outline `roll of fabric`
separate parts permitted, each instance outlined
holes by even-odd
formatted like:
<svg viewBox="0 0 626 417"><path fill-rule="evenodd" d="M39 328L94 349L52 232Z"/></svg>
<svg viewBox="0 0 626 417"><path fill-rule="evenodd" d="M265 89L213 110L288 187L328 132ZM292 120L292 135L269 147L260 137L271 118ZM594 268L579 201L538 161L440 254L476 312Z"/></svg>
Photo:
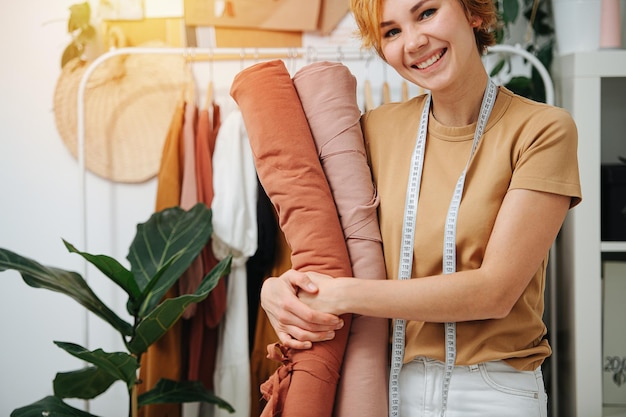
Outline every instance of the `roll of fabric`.
<svg viewBox="0 0 626 417"><path fill-rule="evenodd" d="M279 224L291 249L292 268L302 271L316 271L336 277L352 275L349 257L333 197L321 165L303 109L289 73L281 60L275 60L252 65L235 76L231 89L231 95L240 108L248 134L259 178L277 212ZM281 349L279 353L283 364L262 387L262 393L267 403L261 416L331 417L341 366L351 322L351 315L343 316L345 324L333 340L314 344L312 349L304 351Z"/></svg>
<svg viewBox="0 0 626 417"><path fill-rule="evenodd" d="M368 163L360 121L361 113L356 100L357 81L347 67L340 63L318 62L305 66L295 74L293 81L304 111L327 179L336 205L345 237L353 274L356 278L371 279L386 279L381 237L377 215L378 199ZM354 315L342 368L334 416L339 417L381 417L388 414L387 393L388 321L384 319Z"/></svg>

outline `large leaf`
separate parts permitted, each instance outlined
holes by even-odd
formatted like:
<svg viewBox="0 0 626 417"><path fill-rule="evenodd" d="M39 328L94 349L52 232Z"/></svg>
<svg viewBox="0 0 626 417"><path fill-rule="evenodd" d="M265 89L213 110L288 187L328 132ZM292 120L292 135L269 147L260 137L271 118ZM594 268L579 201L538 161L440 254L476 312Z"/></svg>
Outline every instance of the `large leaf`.
<svg viewBox="0 0 626 417"><path fill-rule="evenodd" d="M229 273L232 257L228 256L218 263L203 280L197 289L194 294L189 294L167 299L160 304L146 317L138 324L134 336L128 344L129 349L134 355L139 355L146 351L149 346L165 334L180 318L185 310L190 304L199 302L205 299L208 295L216 286L220 278Z"/></svg>
<svg viewBox="0 0 626 417"><path fill-rule="evenodd" d="M63 240L66 247L70 252L79 254L86 260L95 266L104 274L125 291L133 301L141 296L141 291L138 286L131 271L128 270L116 260L106 255L94 255L77 250L74 246L67 241Z"/></svg>
<svg viewBox="0 0 626 417"><path fill-rule="evenodd" d="M124 352L115 352L111 353L105 352L101 349L90 351L81 346L71 343L55 341L54 343L72 355L76 357L92 364L116 378L125 382L130 389L135 384L136 378L136 372L139 367L139 364L136 358Z"/></svg>
<svg viewBox="0 0 626 417"><path fill-rule="evenodd" d="M518 0L503 0L502 5L503 5L502 16L506 24L515 22L519 13L519 4Z"/></svg>
<svg viewBox="0 0 626 417"><path fill-rule="evenodd" d="M14 410L10 415L10 417L40 417L44 416L53 417L98 417L88 413L74 408L63 402L60 398L53 396L48 396L30 405Z"/></svg>
<svg viewBox="0 0 626 417"><path fill-rule="evenodd" d="M133 316L136 316L140 320L144 318L154 307L153 299L158 301L161 296L160 294L153 291L159 284L161 278L169 268L182 254L182 252L169 259L166 264L161 267L151 279L143 290L140 298L132 302L129 299L128 310L132 312Z"/></svg>
<svg viewBox="0 0 626 417"><path fill-rule="evenodd" d="M208 390L198 381L186 381L178 382L169 380L161 379L154 388L138 397L138 402L139 406L144 406L150 404L179 403L192 402L205 402L213 404L232 413L235 411L231 405Z"/></svg>
<svg viewBox="0 0 626 417"><path fill-rule="evenodd" d="M158 281L157 285L151 290L149 306L144 310L148 313L159 303L167 291L185 271L207 243L212 233L211 218L211 211L204 203L199 203L187 212L179 207L172 207L153 214L147 222L137 226L137 233L131 245L128 257L131 267L139 288L143 291L151 280L164 265L174 257L178 257L163 274Z"/></svg>
<svg viewBox="0 0 626 417"><path fill-rule="evenodd" d="M118 380L118 379L109 373L97 367L89 366L76 371L64 373L57 373L53 383L54 393L56 397L65 398L92 399L107 391L112 384Z"/></svg>
<svg viewBox="0 0 626 417"><path fill-rule="evenodd" d="M70 6L70 17L68 21L68 32L72 32L82 28L90 24L91 16L91 10L89 2L85 2L78 4L74 4Z"/></svg>
<svg viewBox="0 0 626 417"><path fill-rule="evenodd" d="M94 293L82 277L77 273L43 265L35 261L5 249L0 248L0 272L11 269L20 273L24 281L31 287L47 289L67 295L110 324L124 336L132 336L132 325L122 319L105 305Z"/></svg>

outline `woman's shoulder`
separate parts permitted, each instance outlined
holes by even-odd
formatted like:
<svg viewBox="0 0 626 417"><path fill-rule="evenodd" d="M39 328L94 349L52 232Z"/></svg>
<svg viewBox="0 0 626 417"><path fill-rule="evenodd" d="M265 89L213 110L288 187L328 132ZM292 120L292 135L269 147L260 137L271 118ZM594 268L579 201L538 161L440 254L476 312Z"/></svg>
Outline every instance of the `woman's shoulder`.
<svg viewBox="0 0 626 417"><path fill-rule="evenodd" d="M522 117L526 117L535 119L540 118L557 121L561 123L574 124L571 114L565 109L557 106L536 101L525 97L515 93L501 85L499 93L507 98L509 112Z"/></svg>

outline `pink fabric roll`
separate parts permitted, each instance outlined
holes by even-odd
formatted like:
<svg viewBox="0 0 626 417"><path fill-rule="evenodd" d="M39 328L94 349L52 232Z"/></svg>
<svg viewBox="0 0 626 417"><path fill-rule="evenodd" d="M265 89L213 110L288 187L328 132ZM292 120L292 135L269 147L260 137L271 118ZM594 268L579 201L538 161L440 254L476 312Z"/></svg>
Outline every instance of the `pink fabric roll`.
<svg viewBox="0 0 626 417"><path fill-rule="evenodd" d="M381 237L377 215L378 201L366 155L364 140L360 125L361 113L356 101L356 79L342 63L316 62L303 68L295 74L293 80L312 133L323 169L328 180L343 228L354 277L368 279L386 279ZM334 414L338 417L380 417L388 415L387 394L388 320L362 316L354 316L344 359Z"/></svg>
<svg viewBox="0 0 626 417"><path fill-rule="evenodd" d="M321 166L305 114L290 76L282 61L276 60L253 65L236 75L231 88L231 95L239 105L247 130L259 178L278 215L279 224L292 251L291 258L293 268L302 271L316 271L337 277L352 275L349 258L337 212L329 186ZM339 376L352 316L343 316L345 324L332 341L316 343L312 349L303 351L291 351L283 348L280 352L283 364L262 387L263 396L268 402L261 416L331 417Z"/></svg>

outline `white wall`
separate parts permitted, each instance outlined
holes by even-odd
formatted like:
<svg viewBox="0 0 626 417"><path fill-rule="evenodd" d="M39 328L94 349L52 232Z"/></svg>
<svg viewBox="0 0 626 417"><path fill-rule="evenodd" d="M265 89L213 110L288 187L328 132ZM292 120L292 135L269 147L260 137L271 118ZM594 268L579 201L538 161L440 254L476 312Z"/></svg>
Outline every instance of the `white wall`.
<svg viewBox="0 0 626 417"><path fill-rule="evenodd" d="M53 97L56 81L60 73L60 56L69 39L65 31L71 0L48 2L25 0L18 2L4 2L0 20L0 38L3 63L0 67L0 203L0 246L53 266L82 271L83 263L65 250L61 238L82 246L79 174L76 160L72 157L57 133L53 114ZM52 380L57 371L67 371L80 368L82 363L55 346L53 340L67 341L112 350L120 349L120 341L108 334L99 334L97 319L90 318L92 339L87 343L85 310L72 300L60 294L28 287L16 272L0 272L0 328L3 334L0 366L0 415L8 416L13 409L29 404L52 393ZM148 216L153 203L147 196L154 186L146 184L131 192L124 189L114 191L104 182L90 178L88 205L93 212L89 227L97 238L90 239L92 251L101 249L107 253L129 239L125 232L129 226ZM124 213L113 223L109 221L115 213L108 201L114 197L121 203L124 199ZM99 295L105 300L119 299L119 295L104 287L108 290ZM100 211L106 216L107 224L95 225ZM124 395L123 387L115 385L112 395ZM105 203L102 210L95 210L98 196ZM109 415L125 415L126 405L121 408ZM72 402L80 407L83 402ZM112 405L121 401L108 401Z"/></svg>
<svg viewBox="0 0 626 417"><path fill-rule="evenodd" d="M62 238L91 253L104 253L125 261L129 243L134 235L136 223L145 221L152 212L156 185L154 180L138 185L111 184L91 175L87 176L87 241L83 242L81 230L81 195L78 165L56 131L53 108L53 95L60 72L60 56L69 39L66 30L68 7L77 1L56 1L22 0L3 3L0 15L0 49L1 53L0 80L0 246L49 265L82 272L85 265L77 255L68 253L61 242ZM53 340L74 342L92 349L120 350L122 346L118 336L97 318L87 317L84 309L68 297L45 290L28 287L16 272L0 272L0 329L2 333L0 362L0 416L7 416L15 409L52 394L52 381L57 371L70 371L82 367L80 362L54 345ZM373 81L375 101L379 101L380 91L376 89L385 78L390 82L394 99L400 99L399 80L391 70L385 72L378 61L371 61L367 67L363 62L349 63L360 81L367 77ZM128 413L124 385L117 382L110 391L89 405L91 413L105 416L119 416ZM112 304L117 312L124 317L125 296L99 275L90 271L88 278L104 301ZM218 101L228 102L228 84L242 64L236 63L216 70ZM350 37L351 29L330 38L309 37L306 41L312 45L356 44ZM206 85L207 66L197 65L199 85ZM73 406L84 407L83 402L73 401ZM350 19L341 26L353 27Z"/></svg>

